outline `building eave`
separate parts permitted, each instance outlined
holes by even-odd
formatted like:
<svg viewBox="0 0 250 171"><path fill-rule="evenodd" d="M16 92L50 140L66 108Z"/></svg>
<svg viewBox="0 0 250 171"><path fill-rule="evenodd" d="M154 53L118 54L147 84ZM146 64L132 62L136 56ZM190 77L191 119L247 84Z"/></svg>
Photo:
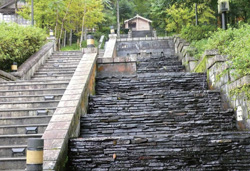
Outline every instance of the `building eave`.
<svg viewBox="0 0 250 171"><path fill-rule="evenodd" d="M152 23L152 21L141 16L137 14L136 16L130 19L124 21L124 23L126 23L135 19L139 18L148 22Z"/></svg>

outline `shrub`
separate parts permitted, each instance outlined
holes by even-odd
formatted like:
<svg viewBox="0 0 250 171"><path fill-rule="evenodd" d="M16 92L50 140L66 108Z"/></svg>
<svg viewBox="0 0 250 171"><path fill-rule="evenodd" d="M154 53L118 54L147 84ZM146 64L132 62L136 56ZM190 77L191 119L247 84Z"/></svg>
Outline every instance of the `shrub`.
<svg viewBox="0 0 250 171"><path fill-rule="evenodd" d="M208 40L206 39L202 39L198 41L193 41L190 46L195 48L193 49L192 47L189 51L190 55L192 55L192 56L196 58L194 59L199 59L202 55L206 49L207 47Z"/></svg>
<svg viewBox="0 0 250 171"><path fill-rule="evenodd" d="M218 49L221 54L228 55L228 58L231 62L231 67L235 72L241 76L245 75L250 74L250 25L246 24L245 24L243 25L242 25L238 28L230 28L226 31L221 29L214 33L208 40L207 49Z"/></svg>
<svg viewBox="0 0 250 171"><path fill-rule="evenodd" d="M182 27L181 33L181 37L185 39L190 42L195 41L202 40L200 39L208 38L216 29L216 27L212 25L207 25L197 26L189 25L191 26L187 26L183 28Z"/></svg>
<svg viewBox="0 0 250 171"><path fill-rule="evenodd" d="M5 23L0 23L0 69L3 70L8 71L10 70L10 66L14 61L18 63L18 65L20 65L28 58L34 53L39 50L40 47L45 43L46 37L46 32L41 29L34 27L30 26L24 27L25 26L20 26L14 23L9 24Z"/></svg>

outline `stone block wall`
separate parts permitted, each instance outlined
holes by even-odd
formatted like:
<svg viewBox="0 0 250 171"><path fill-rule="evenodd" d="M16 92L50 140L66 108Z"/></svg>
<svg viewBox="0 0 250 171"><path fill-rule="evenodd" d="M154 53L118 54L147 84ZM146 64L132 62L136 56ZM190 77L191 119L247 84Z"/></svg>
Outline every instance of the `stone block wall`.
<svg viewBox="0 0 250 171"><path fill-rule="evenodd" d="M136 73L136 64L137 58L135 57L120 57L118 58L98 58L97 62L98 64L98 77L102 77L117 76L122 76L135 75Z"/></svg>
<svg viewBox="0 0 250 171"><path fill-rule="evenodd" d="M211 89L216 89L221 91L222 93L225 108L234 108L236 112L237 123L238 129L243 130L250 130L250 102L244 93L242 93L236 96L233 96L229 93L233 90L241 87L245 85L250 85L250 76L238 77L231 73L233 72L227 72L221 73L230 67L230 65L227 61L227 56L220 55L217 50L207 50L202 56L199 61L194 58L190 55L188 51L189 45L186 41L178 37L174 37L175 46L175 52L178 54L179 58L185 66L187 71L194 72L207 72L208 83Z"/></svg>
<svg viewBox="0 0 250 171"><path fill-rule="evenodd" d="M118 39L117 42L117 49L116 47L118 57L124 57L134 55L143 54L143 56L150 53L159 53L159 51L164 53L165 55L169 55L173 54L174 50L174 44L172 43L173 38L169 37L159 38L155 37L157 38L138 38Z"/></svg>

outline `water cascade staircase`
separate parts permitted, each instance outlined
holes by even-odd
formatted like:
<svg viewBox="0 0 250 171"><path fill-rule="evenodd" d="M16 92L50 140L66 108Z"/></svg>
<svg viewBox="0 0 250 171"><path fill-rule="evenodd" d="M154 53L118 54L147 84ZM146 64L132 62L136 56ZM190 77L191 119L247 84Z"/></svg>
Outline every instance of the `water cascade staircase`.
<svg viewBox="0 0 250 171"><path fill-rule="evenodd" d="M94 170L98 171L115 170L149 170L237 170L250 168L250 158L248 153L250 150L250 137L249 132L237 132L234 111L230 109L226 110L223 109L219 91L212 90L208 90L206 74L200 73L186 73L177 56L171 55L165 55L160 53L157 55L152 54L151 57L142 57L137 59L137 75L131 76L119 76L101 77L97 78L96 87L96 95L90 97L88 115L81 117L81 132L80 138L70 140L69 145L69 170Z"/></svg>
<svg viewBox="0 0 250 171"><path fill-rule="evenodd" d="M53 54L46 62L34 75L31 80L27 80L11 82L1 82L0 85L0 170L24 170L26 166L26 161L25 152L28 138L40 138L45 130L72 76L82 56L82 52L54 52Z"/></svg>

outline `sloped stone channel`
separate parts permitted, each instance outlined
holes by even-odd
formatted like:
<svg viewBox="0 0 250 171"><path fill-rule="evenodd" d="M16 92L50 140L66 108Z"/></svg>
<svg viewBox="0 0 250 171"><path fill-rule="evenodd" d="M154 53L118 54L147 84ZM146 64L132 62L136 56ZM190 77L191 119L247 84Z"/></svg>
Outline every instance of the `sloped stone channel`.
<svg viewBox="0 0 250 171"><path fill-rule="evenodd" d="M81 118L81 133L80 138L70 140L69 145L69 170L183 170L248 170L250 166L250 132L237 132L235 117L232 109L223 110L219 91L208 90L206 79L206 74L188 73L183 72L184 68L173 54L162 55L142 58L138 58L137 67L137 75L119 77L115 76L97 78L96 87L96 95L90 97L89 108L88 114Z"/></svg>

